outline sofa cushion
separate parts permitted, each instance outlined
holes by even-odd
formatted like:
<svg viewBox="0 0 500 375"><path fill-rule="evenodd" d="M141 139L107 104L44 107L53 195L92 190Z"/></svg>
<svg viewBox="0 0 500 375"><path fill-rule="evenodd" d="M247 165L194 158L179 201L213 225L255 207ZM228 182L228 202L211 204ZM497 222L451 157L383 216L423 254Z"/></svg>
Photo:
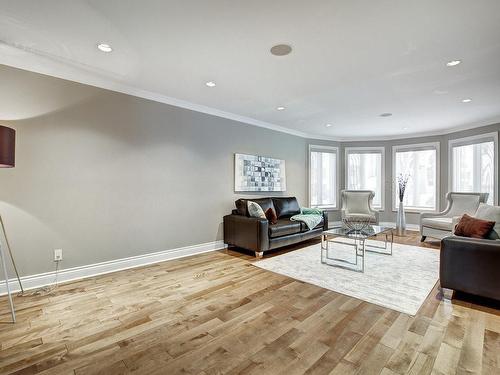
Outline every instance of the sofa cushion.
<svg viewBox="0 0 500 375"><path fill-rule="evenodd" d="M500 206L494 206L482 203L481 202L474 216L479 219L491 221L495 221L495 225L493 229L489 234L488 239L500 239Z"/></svg>
<svg viewBox="0 0 500 375"><path fill-rule="evenodd" d="M248 213L250 217L261 218L266 218L266 217L265 213L259 204L255 202L251 201L247 201L247 205Z"/></svg>
<svg viewBox="0 0 500 375"><path fill-rule="evenodd" d="M452 220L454 220L450 217L430 217L428 218L423 218L421 222L422 222L422 225L428 227L452 232Z"/></svg>
<svg viewBox="0 0 500 375"><path fill-rule="evenodd" d="M479 238L483 239L487 237L491 231L496 222L492 221L489 221L476 218L470 216L466 214L464 214L455 229L455 235L464 237Z"/></svg>
<svg viewBox="0 0 500 375"><path fill-rule="evenodd" d="M272 198L272 199L276 213L279 219L282 218L288 218L294 215L300 214L301 210L297 200L295 197L282 197L284 198L278 197L280 198Z"/></svg>
<svg viewBox="0 0 500 375"><path fill-rule="evenodd" d="M347 213L359 214L372 215L370 207L370 197L373 193L370 191L343 191L342 195L344 200L345 205L344 207Z"/></svg>
<svg viewBox="0 0 500 375"><path fill-rule="evenodd" d="M235 204L239 214L248 217L249 215L247 207L247 203L249 199L245 199L242 198L235 201ZM273 202L271 198L259 198L257 199L250 199L252 201L260 205L264 212L270 207L274 208Z"/></svg>
<svg viewBox="0 0 500 375"><path fill-rule="evenodd" d="M277 224L269 224L269 237L272 238L280 237L297 233L300 233L302 228L301 223L299 222L292 221L288 219L278 219Z"/></svg>
<svg viewBox="0 0 500 375"><path fill-rule="evenodd" d="M275 211L274 208L270 207L265 211L265 215L268 220L270 224L276 224L278 219Z"/></svg>

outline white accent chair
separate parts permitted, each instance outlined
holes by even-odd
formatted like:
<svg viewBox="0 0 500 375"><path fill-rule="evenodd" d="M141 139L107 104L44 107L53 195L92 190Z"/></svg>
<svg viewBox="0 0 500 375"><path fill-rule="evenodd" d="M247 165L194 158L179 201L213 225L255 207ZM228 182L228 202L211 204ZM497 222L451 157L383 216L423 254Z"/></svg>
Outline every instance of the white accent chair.
<svg viewBox="0 0 500 375"><path fill-rule="evenodd" d="M372 205L375 194L373 191L367 190L341 190L341 199L342 203L341 208L341 218L344 219L363 220L368 219L371 224L379 225L379 214L377 210L373 209Z"/></svg>
<svg viewBox="0 0 500 375"><path fill-rule="evenodd" d="M422 213L420 216L420 223L421 243L428 237L436 238L440 240L448 236L452 235L455 227L463 214L467 214L473 216L476 212L480 203L484 203L488 197L488 193L470 193L448 192L446 198L448 202L445 210L438 213Z"/></svg>

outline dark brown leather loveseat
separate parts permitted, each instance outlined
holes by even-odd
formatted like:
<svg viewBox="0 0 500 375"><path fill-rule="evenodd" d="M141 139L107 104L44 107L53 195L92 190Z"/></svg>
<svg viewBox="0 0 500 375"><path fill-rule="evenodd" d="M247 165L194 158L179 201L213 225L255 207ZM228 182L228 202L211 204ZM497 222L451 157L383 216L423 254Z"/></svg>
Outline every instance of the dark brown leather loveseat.
<svg viewBox="0 0 500 375"><path fill-rule="evenodd" d="M265 251L293 244L320 236L324 230L328 230L328 217L326 212L323 212L322 220L314 229L309 230L305 223L290 220L290 217L300 213L300 207L295 197L274 197L270 198L248 199L240 199L235 202L237 208L232 211L232 214L224 216L224 242L227 244L253 251L257 257L261 257ZM275 209L278 219L276 224L269 223L267 219L256 218L248 216L247 203L248 200L258 203L264 211L271 207Z"/></svg>
<svg viewBox="0 0 500 375"><path fill-rule="evenodd" d="M496 239L480 239L455 236L451 236L443 239L441 243L440 264L440 282L442 288L459 291L493 299L500 301L500 240Z"/></svg>

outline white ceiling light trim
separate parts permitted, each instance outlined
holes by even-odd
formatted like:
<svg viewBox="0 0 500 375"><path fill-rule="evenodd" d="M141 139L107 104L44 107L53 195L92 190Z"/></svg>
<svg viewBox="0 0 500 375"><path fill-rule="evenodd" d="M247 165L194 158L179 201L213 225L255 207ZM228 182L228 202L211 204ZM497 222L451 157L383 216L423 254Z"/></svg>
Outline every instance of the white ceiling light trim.
<svg viewBox="0 0 500 375"><path fill-rule="evenodd" d="M216 83L212 81L209 81L205 83L206 86L211 88L216 87Z"/></svg>
<svg viewBox="0 0 500 375"><path fill-rule="evenodd" d="M103 52L108 53L113 51L113 49L109 44L105 43L99 43L97 46L98 49Z"/></svg>
<svg viewBox="0 0 500 375"><path fill-rule="evenodd" d="M449 67L451 67L459 65L462 61L460 60L452 60L448 62L445 64Z"/></svg>

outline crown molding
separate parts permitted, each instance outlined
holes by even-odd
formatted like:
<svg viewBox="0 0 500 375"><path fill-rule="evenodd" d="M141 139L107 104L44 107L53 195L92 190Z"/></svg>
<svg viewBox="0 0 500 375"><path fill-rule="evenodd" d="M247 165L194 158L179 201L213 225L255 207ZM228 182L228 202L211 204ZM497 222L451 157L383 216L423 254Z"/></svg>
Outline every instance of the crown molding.
<svg viewBox="0 0 500 375"><path fill-rule="evenodd" d="M14 46L0 40L0 64L40 74L62 79L141 98L223 118L236 121L245 125L252 125L304 138L314 137L313 135L249 117L232 113L207 106L175 98L122 83L104 76L104 72L92 72L89 67L70 60L48 55L38 51L20 46Z"/></svg>
<svg viewBox="0 0 500 375"><path fill-rule="evenodd" d="M446 136L457 132L475 129L480 127L498 124L500 128L500 116L485 120L480 121L470 124L465 124L451 128L433 131L419 133L415 133L403 135L399 135L375 137L334 137L333 139L321 137L322 138L315 137L309 139L328 140L340 142L357 142L376 141L409 140L417 138L421 138L439 136Z"/></svg>
<svg viewBox="0 0 500 375"><path fill-rule="evenodd" d="M444 130L438 130L430 132L376 137L347 137L312 134L292 129L286 127L206 106L128 85L106 77L105 72L93 71L95 69L87 65L32 49L27 47L10 44L0 39L0 64L36 73L125 94L170 105L235 121L243 125L251 125L311 140L317 140L343 142L383 141L408 139L450 134L455 132L473 129L478 127L500 123L500 116L496 118L471 124L466 124Z"/></svg>

